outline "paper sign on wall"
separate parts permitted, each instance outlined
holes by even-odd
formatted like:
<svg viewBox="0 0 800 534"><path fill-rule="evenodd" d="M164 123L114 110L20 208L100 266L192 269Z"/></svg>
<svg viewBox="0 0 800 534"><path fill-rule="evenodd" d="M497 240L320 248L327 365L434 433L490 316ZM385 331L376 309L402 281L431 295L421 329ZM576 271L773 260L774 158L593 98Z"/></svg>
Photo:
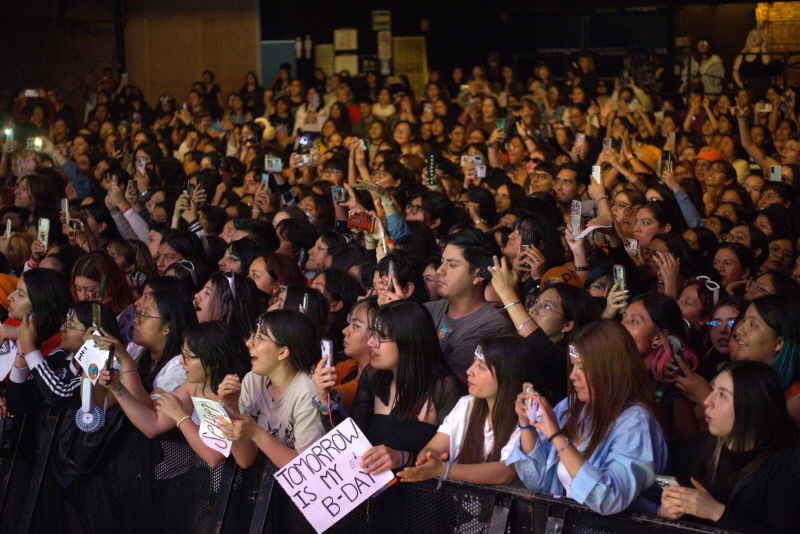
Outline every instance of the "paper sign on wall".
<svg viewBox="0 0 800 534"><path fill-rule="evenodd" d="M373 446L352 419L348 418L312 445L308 449L275 473L275 477L317 532L321 533L341 519L365 500L396 480L390 470L377 475L364 474L360 466L362 455Z"/></svg>
<svg viewBox="0 0 800 534"><path fill-rule="evenodd" d="M16 345L13 341L6 339L0 346L0 380L4 380L9 374L12 368L16 356L17 350Z"/></svg>
<svg viewBox="0 0 800 534"><path fill-rule="evenodd" d="M81 367L92 382L92 385L96 385L101 370L105 367L108 356L108 350L102 350L94 346L96 340L90 339L84 343L75 356L75 360L79 363ZM115 369L120 367L115 363Z"/></svg>
<svg viewBox="0 0 800 534"><path fill-rule="evenodd" d="M192 397L194 408L200 418L199 433L200 437L204 444L213 450L221 453L226 457L230 456L231 448L231 441L225 438L215 419L219 416L229 422L231 420L225 407L221 403L198 397Z"/></svg>

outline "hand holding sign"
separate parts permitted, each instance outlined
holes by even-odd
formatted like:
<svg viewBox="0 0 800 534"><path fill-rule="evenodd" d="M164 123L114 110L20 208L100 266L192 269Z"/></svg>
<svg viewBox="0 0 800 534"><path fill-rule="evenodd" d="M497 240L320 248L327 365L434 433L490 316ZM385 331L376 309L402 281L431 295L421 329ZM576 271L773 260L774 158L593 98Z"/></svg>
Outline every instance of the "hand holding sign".
<svg viewBox="0 0 800 534"><path fill-rule="evenodd" d="M227 457L231 451L231 440L226 437L223 428L224 423L230 424L232 418L228 414L226 409L221 403L200 397L192 397L192 402L201 422L199 426L199 435L204 444L213 450L221 453Z"/></svg>

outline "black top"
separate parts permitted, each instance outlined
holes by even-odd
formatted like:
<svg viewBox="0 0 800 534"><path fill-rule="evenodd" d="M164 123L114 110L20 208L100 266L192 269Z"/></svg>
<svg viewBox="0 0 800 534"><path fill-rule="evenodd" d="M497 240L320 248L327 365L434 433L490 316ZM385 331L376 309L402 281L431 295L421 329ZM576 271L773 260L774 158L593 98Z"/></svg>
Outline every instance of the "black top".
<svg viewBox="0 0 800 534"><path fill-rule="evenodd" d="M737 453L724 449L720 455L715 483L704 486L717 501L726 505L723 516L712 526L747 533L797 533L800 523L800 450L789 447L781 447L774 451L760 468L752 476L738 477L732 485L728 483L732 475L751 460L752 455ZM689 479L692 475L698 479L699 463L707 447L713 447L715 438L709 433L700 433L689 437L684 443L682 453L676 457L675 468L676 475L683 486L693 487ZM684 516L681 520L689 520L706 523L710 522L690 516Z"/></svg>
<svg viewBox="0 0 800 534"><path fill-rule="evenodd" d="M533 350L534 365L544 380L545 384L534 384L534 388L544 393L553 406L567 397L568 361L568 348L556 344L550 340L540 327L525 338L532 344Z"/></svg>
<svg viewBox="0 0 800 534"><path fill-rule="evenodd" d="M416 418L409 422L398 421L396 407L387 415L373 414L375 396L370 385L370 380L377 371L368 365L362 373L350 415L364 432L373 445L382 444L396 450L410 451L416 454L433 438L444 419L450 412L462 395L463 391L459 379L453 374L446 375L435 384L432 395L432 401L437 413L437 425L423 422Z"/></svg>

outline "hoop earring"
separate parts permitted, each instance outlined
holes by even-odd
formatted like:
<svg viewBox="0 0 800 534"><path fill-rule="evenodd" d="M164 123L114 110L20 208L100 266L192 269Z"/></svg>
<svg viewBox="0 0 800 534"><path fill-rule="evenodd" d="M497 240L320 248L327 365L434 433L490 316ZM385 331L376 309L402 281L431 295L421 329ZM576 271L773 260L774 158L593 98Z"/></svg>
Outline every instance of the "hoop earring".
<svg viewBox="0 0 800 534"><path fill-rule="evenodd" d="M659 347L659 343L657 341L653 341L652 344L652 348L654 348L654 349Z"/></svg>

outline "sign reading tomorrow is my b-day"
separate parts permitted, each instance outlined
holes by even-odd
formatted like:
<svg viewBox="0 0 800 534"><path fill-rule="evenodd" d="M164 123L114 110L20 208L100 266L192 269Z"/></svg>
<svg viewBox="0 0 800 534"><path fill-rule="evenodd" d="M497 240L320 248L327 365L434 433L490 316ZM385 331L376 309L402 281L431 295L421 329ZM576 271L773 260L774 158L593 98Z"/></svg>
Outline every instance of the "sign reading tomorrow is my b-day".
<svg viewBox="0 0 800 534"><path fill-rule="evenodd" d="M372 445L352 419L348 418L274 474L277 480L318 533L323 532L367 499L395 480L392 472L388 470L378 475L364 474L360 466L361 457Z"/></svg>

